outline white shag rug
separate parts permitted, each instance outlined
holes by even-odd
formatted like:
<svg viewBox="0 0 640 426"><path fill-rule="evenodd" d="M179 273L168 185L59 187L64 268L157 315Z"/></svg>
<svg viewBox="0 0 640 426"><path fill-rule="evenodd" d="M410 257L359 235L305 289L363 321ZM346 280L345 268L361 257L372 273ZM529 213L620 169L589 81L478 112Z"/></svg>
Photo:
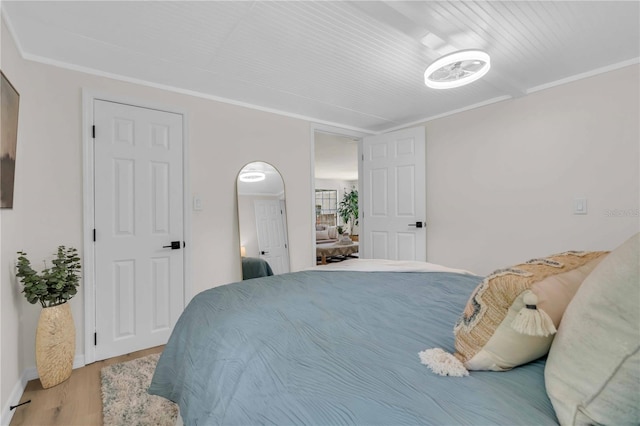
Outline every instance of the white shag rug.
<svg viewBox="0 0 640 426"><path fill-rule="evenodd" d="M177 405L164 398L147 393L160 354L153 354L137 359L108 366L101 369L101 386L103 406L103 425L108 426L175 426L178 413Z"/></svg>

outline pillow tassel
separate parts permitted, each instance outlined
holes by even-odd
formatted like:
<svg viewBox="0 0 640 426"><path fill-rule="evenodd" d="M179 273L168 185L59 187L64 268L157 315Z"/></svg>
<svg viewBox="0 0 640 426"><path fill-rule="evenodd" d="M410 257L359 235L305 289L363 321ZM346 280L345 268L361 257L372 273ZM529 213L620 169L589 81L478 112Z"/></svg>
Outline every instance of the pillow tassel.
<svg viewBox="0 0 640 426"><path fill-rule="evenodd" d="M547 313L537 308L537 296L528 289L523 296L523 301L525 305L518 313L511 326L514 330L522 334L528 335L545 337L556 333L556 329L551 319Z"/></svg>
<svg viewBox="0 0 640 426"><path fill-rule="evenodd" d="M426 365L436 374L443 376L448 376L461 377L469 375L468 371L464 366L462 362L453 355L444 351L442 348L435 348L433 349L428 349L419 353L421 363Z"/></svg>

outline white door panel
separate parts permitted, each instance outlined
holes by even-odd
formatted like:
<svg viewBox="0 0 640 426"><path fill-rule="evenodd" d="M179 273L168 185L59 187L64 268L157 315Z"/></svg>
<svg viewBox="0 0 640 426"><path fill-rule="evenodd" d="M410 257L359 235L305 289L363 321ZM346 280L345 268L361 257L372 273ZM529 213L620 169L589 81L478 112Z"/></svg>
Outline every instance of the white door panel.
<svg viewBox="0 0 640 426"><path fill-rule="evenodd" d="M286 231L284 224L286 223L285 212L281 206L281 201L277 200L255 200L254 204L257 226L258 242L260 257L267 261L276 275L289 272L289 260Z"/></svg>
<svg viewBox="0 0 640 426"><path fill-rule="evenodd" d="M426 229L415 225L424 223L426 213L425 150L425 141L424 128L413 128L376 136L365 137L363 141L363 187L362 202L363 210L361 239L362 257L401 260L419 260L426 261Z"/></svg>
<svg viewBox="0 0 640 426"><path fill-rule="evenodd" d="M183 247L183 162L182 115L116 103L96 100L94 104L95 141L94 151L96 240L95 244L96 306L96 360L102 359L166 343L173 327L183 309L184 293L183 249L170 249L171 241L177 241L179 248Z"/></svg>

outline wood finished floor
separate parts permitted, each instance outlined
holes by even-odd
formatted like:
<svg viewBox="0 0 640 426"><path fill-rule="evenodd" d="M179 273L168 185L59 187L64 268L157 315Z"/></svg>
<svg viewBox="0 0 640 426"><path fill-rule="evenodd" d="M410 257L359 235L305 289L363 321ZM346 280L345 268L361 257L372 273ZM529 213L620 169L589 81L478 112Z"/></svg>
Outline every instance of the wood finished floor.
<svg viewBox="0 0 640 426"><path fill-rule="evenodd" d="M154 353L162 352L164 345L93 363L84 367L73 370L71 377L63 383L48 389L43 389L38 379L28 382L20 402L21 403L30 399L31 403L16 408L10 425L49 426L84 426L103 425L100 372L101 368L116 363L128 361Z"/></svg>

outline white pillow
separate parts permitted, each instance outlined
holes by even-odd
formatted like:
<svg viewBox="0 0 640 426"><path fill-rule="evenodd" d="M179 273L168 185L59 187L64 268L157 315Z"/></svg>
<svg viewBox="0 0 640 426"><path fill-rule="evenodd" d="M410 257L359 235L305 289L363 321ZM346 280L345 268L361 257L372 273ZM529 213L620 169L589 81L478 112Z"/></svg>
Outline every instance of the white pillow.
<svg viewBox="0 0 640 426"><path fill-rule="evenodd" d="M545 369L545 382L547 391L561 425L605 424L610 425L640 425L640 267L639 260L640 233L638 233L608 255L584 281L567 308L549 353Z"/></svg>
<svg viewBox="0 0 640 426"><path fill-rule="evenodd" d="M328 229L328 235L330 239L336 239L338 238L337 227L335 226L330 226Z"/></svg>
<svg viewBox="0 0 640 426"><path fill-rule="evenodd" d="M320 231L316 231L316 240L325 240L329 239L328 230L324 230Z"/></svg>

